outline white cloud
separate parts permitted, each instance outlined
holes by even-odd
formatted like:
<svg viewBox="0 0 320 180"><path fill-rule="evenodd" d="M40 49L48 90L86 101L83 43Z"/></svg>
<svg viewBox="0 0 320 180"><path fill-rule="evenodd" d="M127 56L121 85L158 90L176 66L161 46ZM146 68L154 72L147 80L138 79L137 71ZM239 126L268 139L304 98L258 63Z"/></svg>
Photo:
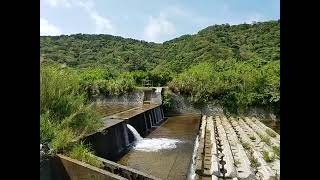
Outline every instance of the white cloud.
<svg viewBox="0 0 320 180"><path fill-rule="evenodd" d="M61 29L56 26L53 25L49 23L47 19L40 17L40 35L61 35L62 33Z"/></svg>
<svg viewBox="0 0 320 180"><path fill-rule="evenodd" d="M45 0L46 3L53 7L59 7L57 6L68 7L73 7L77 6L83 8L92 20L94 21L95 27L94 33L101 34L105 34L103 33L110 34L114 34L115 32L115 28L114 26L109 19L100 15L99 14L95 8L95 4L93 0Z"/></svg>
<svg viewBox="0 0 320 180"><path fill-rule="evenodd" d="M175 33L176 31L174 24L167 19L166 15L162 14L161 13L159 17L149 17L149 21L145 28L144 29L144 39L148 40L149 41L155 41L155 42L159 41L159 37L164 34L171 35Z"/></svg>
<svg viewBox="0 0 320 180"><path fill-rule="evenodd" d="M144 27L143 38L144 39L148 41L150 41L159 42L159 38L163 35L173 35L176 33L176 29L174 24L172 22L168 17L175 18L182 18L197 24L201 24L201 25L209 23L209 19L204 17L199 16L186 9L176 6L170 6L170 7L163 9L160 13L158 17L150 16L149 19L148 24Z"/></svg>
<svg viewBox="0 0 320 180"><path fill-rule="evenodd" d="M95 33L99 34L106 33L112 34L115 33L114 27L112 25L109 19L103 17L94 12L90 14L90 16L93 20L94 19L96 27L94 28L96 28Z"/></svg>
<svg viewBox="0 0 320 180"><path fill-rule="evenodd" d="M67 0L45 0L46 3L53 7L54 7L60 6L71 7L71 2L70 2Z"/></svg>
<svg viewBox="0 0 320 180"><path fill-rule="evenodd" d="M103 34L105 33L110 34L114 34L115 32L115 27L114 27L109 19L98 14L94 7L95 5L93 1L92 0L89 0L85 1L76 1L75 4L85 9L85 10L89 15L92 20L94 20L95 26L95 33L99 34Z"/></svg>
<svg viewBox="0 0 320 180"><path fill-rule="evenodd" d="M94 10L94 2L92 0L89 0L85 1L77 1L73 2L76 4L74 5L77 5L83 8L87 11L89 12Z"/></svg>

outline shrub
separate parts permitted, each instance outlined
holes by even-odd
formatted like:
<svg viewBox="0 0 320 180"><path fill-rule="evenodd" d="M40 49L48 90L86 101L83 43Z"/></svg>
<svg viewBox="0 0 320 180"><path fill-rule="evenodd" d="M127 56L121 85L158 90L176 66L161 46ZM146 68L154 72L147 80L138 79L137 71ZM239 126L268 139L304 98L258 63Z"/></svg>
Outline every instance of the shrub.
<svg viewBox="0 0 320 180"><path fill-rule="evenodd" d="M251 106L267 106L272 107L280 101L280 82L279 78L280 76L279 69L280 65L278 61L266 63L262 63L259 66L259 61L253 63L250 61L247 62L237 61L230 59L218 60L210 63L206 62L200 63L197 65L191 67L175 77L169 84L169 88L174 92L177 92L191 97L191 101L195 103L211 101L211 100L215 99L229 111L232 113L236 113Z"/></svg>

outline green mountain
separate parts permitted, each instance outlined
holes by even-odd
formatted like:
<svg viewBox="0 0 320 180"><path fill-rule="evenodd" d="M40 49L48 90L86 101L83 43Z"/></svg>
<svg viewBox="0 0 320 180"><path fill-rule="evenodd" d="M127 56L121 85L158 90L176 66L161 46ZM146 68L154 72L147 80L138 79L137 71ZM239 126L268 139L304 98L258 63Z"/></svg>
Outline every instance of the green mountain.
<svg viewBox="0 0 320 180"><path fill-rule="evenodd" d="M139 70L146 71L167 69L176 72L182 72L183 70L201 62L214 62L220 60L234 59L238 61L263 61L267 62L271 61L280 60L280 20L276 21L261 22L252 24L229 25L227 24L210 26L200 31L194 35L185 35L160 44L119 37L110 35L94 35L82 34L55 36L40 36L40 50L41 58L48 61L54 61L60 63L64 63L69 66L82 68L96 66L115 69L122 71L132 71Z"/></svg>

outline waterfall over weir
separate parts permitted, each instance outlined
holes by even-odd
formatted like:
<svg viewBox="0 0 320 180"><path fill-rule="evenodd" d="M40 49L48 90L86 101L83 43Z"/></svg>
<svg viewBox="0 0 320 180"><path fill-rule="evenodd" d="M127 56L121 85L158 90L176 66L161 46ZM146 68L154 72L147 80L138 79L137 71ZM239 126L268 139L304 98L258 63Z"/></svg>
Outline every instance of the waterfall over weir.
<svg viewBox="0 0 320 180"><path fill-rule="evenodd" d="M134 137L136 142L135 141L134 149L138 151L155 152L164 149L172 149L176 148L176 144L179 143L180 143L184 142L176 139L160 138L142 138L135 128L128 124L127 125L128 129L131 131Z"/></svg>
<svg viewBox="0 0 320 180"><path fill-rule="evenodd" d="M134 127L129 124L127 124L127 126L132 133L135 139L135 141L139 142L139 141L143 140L143 139Z"/></svg>

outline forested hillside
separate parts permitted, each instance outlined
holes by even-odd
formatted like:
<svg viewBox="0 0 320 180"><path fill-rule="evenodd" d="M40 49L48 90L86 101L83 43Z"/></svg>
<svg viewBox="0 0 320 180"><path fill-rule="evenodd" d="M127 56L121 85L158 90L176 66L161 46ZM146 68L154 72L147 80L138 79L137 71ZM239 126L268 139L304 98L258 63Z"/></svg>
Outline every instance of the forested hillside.
<svg viewBox="0 0 320 180"><path fill-rule="evenodd" d="M213 62L217 60L225 60L233 58L240 61L256 61L254 60L268 61L279 60L280 34L280 21L271 21L262 23L233 25L216 25L208 27L200 31L195 35L185 35L175 39L159 44L108 35L94 35L80 34L65 36L44 36L40 37L40 43L41 57L46 60L52 60L61 63L65 63L69 66L74 67L84 67L95 66L113 68L126 71L162 69L164 67L176 72L180 72L194 64L201 62Z"/></svg>
<svg viewBox="0 0 320 180"><path fill-rule="evenodd" d="M250 106L258 106L271 107L279 112L280 96L280 20L249 24L232 25L214 25L201 30L196 35L185 35L160 44L108 35L92 35L80 34L65 36L40 36L40 56L41 62L52 62L65 64L70 68L76 69L80 74L80 84L89 94L98 93L120 94L133 89L136 86L141 85L141 80L147 77L154 81L156 85L168 85L172 91L188 96L193 103L202 103L216 99L224 106L234 112Z"/></svg>

